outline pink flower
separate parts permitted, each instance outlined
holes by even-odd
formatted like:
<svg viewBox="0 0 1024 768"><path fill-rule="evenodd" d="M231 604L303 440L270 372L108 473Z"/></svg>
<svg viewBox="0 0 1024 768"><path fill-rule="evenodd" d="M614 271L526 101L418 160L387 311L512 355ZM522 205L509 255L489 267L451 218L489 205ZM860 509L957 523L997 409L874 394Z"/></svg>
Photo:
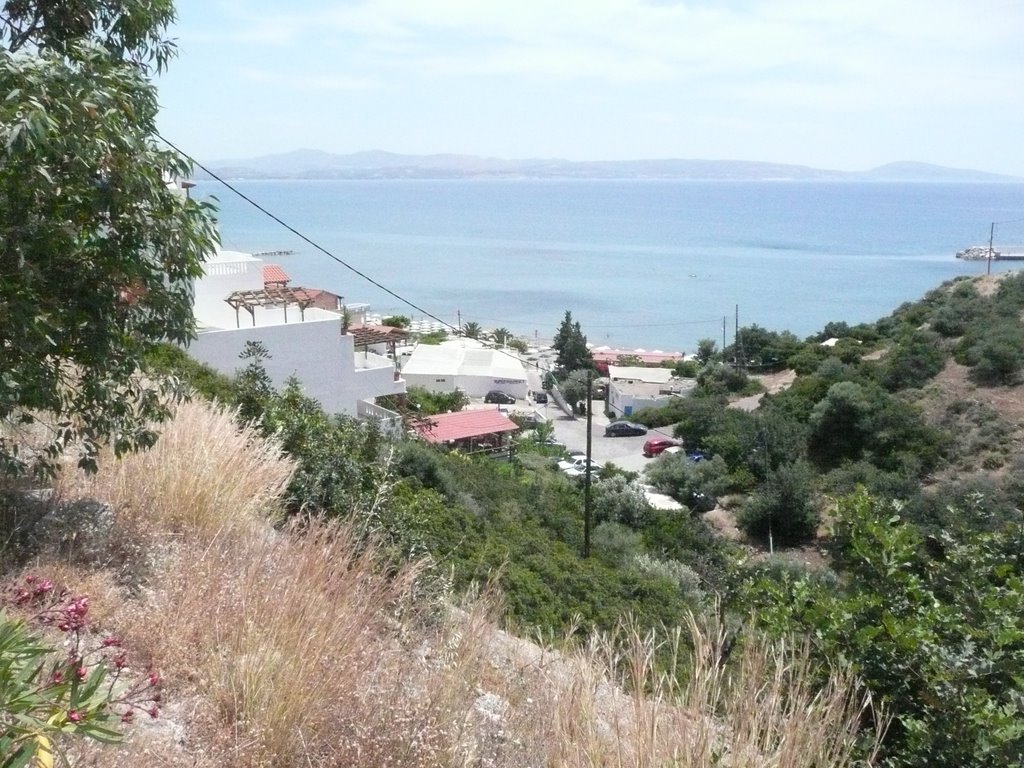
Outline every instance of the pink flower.
<svg viewBox="0 0 1024 768"><path fill-rule="evenodd" d="M116 636L111 635L106 637L102 641L102 647L120 647L122 642L120 638Z"/></svg>
<svg viewBox="0 0 1024 768"><path fill-rule="evenodd" d="M88 673L87 667L79 667L76 671L76 676L78 680L83 680L87 677Z"/></svg>
<svg viewBox="0 0 1024 768"><path fill-rule="evenodd" d="M86 616L88 611L88 597L82 596L71 601L62 608L62 619L57 625L58 629L65 632L72 631L76 631L86 626L87 622Z"/></svg>
<svg viewBox="0 0 1024 768"><path fill-rule="evenodd" d="M158 686L162 681L162 679L157 671L154 670L149 673L148 679L151 686Z"/></svg>
<svg viewBox="0 0 1024 768"><path fill-rule="evenodd" d="M147 711L150 717L154 719L159 716L159 712L158 708L154 703Z"/></svg>
<svg viewBox="0 0 1024 768"><path fill-rule="evenodd" d="M83 720L83 714L76 710L69 710L67 717L70 722L77 723Z"/></svg>
<svg viewBox="0 0 1024 768"><path fill-rule="evenodd" d="M134 718L134 711L128 710L121 715L121 721L124 723L131 723Z"/></svg>
<svg viewBox="0 0 1024 768"><path fill-rule="evenodd" d="M122 652L115 656L113 660L114 667L119 670L127 666L127 662L126 653Z"/></svg>

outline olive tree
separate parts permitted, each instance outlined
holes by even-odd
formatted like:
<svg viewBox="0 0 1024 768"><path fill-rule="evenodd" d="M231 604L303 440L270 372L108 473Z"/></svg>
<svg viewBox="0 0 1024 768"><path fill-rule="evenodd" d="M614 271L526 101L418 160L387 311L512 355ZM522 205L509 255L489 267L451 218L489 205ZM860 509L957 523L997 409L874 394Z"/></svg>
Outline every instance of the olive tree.
<svg viewBox="0 0 1024 768"><path fill-rule="evenodd" d="M165 418L178 391L173 382L148 380L138 373L145 355L158 342L186 343L194 334L191 281L201 275L202 258L215 246L215 229L207 206L188 199L172 182L191 171L183 157L156 144L157 93L150 76L164 67L175 51L164 32L174 17L173 5L165 0L77 0L66 2L7 0L0 21L0 261L0 473L53 472L57 457L74 445L82 468L95 469L97 451L106 443L118 454L152 445L156 438L153 425ZM27 448L27 432L42 440Z"/></svg>

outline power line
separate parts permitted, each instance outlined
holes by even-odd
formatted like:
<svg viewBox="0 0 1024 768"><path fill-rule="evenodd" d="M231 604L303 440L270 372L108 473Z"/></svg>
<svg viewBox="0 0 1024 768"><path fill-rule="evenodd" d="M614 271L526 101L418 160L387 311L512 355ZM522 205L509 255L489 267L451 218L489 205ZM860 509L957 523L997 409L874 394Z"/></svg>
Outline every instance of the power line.
<svg viewBox="0 0 1024 768"><path fill-rule="evenodd" d="M396 299L427 317L460 334L462 329L456 327L383 285L336 255L289 224L235 187L157 132L156 135L167 145L218 182L265 215L311 246L350 271ZM673 323L601 326L587 326L592 327L667 327L671 326L705 324L713 321L685 321ZM521 358L498 346L492 346L493 350L521 362ZM674 436L652 427L650 431L670 437Z"/></svg>
<svg viewBox="0 0 1024 768"><path fill-rule="evenodd" d="M171 148L232 192L265 215L320 252L379 289L427 317L454 331L461 332L459 329L408 299L400 295L350 264L292 226L235 187L157 132L156 136Z"/></svg>
<svg viewBox="0 0 1024 768"><path fill-rule="evenodd" d="M408 299L392 290L344 260L288 223L237 188L180 148L157 131L156 136L178 153L247 203L326 256L410 308L458 333L462 330ZM718 318L713 319L680 321L666 323L649 323L598 325L588 325L588 328L600 329L607 328L649 328L705 325L718 322ZM478 318L492 322L504 322L491 318ZM495 346L496 351L505 351Z"/></svg>

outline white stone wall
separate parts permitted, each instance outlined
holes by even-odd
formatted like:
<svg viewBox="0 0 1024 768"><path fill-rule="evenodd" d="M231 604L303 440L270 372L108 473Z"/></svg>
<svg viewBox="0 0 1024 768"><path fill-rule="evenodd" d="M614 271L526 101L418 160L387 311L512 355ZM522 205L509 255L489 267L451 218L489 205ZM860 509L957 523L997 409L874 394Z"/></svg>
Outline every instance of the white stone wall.
<svg viewBox="0 0 1024 768"><path fill-rule="evenodd" d="M384 367L356 370L353 337L341 335L341 319L335 316L329 319L283 325L202 332L187 350L191 356L223 373L232 374L244 367L246 363L239 358L247 341L259 341L266 347L271 357L263 363L275 387L282 387L290 376L295 376L301 381L305 394L318 400L328 412L356 416L358 401L382 395L404 392L405 381L394 381L394 370L389 361Z"/></svg>

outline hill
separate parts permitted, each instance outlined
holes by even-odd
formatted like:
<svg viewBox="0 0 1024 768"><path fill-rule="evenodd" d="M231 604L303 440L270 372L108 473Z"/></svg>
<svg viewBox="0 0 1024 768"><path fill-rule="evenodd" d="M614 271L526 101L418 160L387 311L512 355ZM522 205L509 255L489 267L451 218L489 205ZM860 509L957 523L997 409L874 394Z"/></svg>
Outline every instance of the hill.
<svg viewBox="0 0 1024 768"><path fill-rule="evenodd" d="M273 179L404 179L520 178L730 180L863 181L977 182L982 181L1019 181L1016 177L909 162L893 163L863 172L847 172L768 162L687 159L656 159L629 161L572 161L551 158L514 160L454 154L406 155L380 151L369 151L350 154L334 154L317 150L301 149L291 152L246 159L216 161L208 164L216 174L230 178Z"/></svg>
<svg viewBox="0 0 1024 768"><path fill-rule="evenodd" d="M151 375L170 369L245 410L247 425L231 411L199 401L181 406L151 451L103 461L98 476L65 472L51 497L13 485L5 494L7 610L28 620L54 614L92 622L73 638L164 709L152 727L134 726L130 744L81 753L92 766L141 764L158 751L166 766L263 765L592 765L595 754L618 764L715 765L723 754L744 754L744 765L845 767L855 758L871 765L877 740L888 764L1010 765L1019 753L1016 720L1024 637L1024 563L1019 556L1024 491L1019 454L1024 440L1024 273L951 281L871 324L831 323L807 340L753 326L740 329L736 345L681 364L697 378L696 394L632 417L673 431L701 460L682 452L652 460L644 478L691 509L653 509L633 475L607 466L592 482L593 555L581 557L584 489L552 466L550 446L524 438L513 461L441 451L410 439L391 441L366 422L328 417L293 384L280 393L265 387L254 369L234 381L213 382L177 348L151 363ZM716 538L699 510L714 496L735 513L749 539L744 547ZM750 412L728 404L756 388L747 372L781 368L793 371ZM888 709L853 710L862 700L853 672ZM537 646L514 637L538 631L562 639ZM799 557L808 544L821 551L813 565ZM62 705L81 722L94 711ZM57 724L47 707L38 728ZM853 722L866 729L854 748ZM55 670L78 680L78 666Z"/></svg>

